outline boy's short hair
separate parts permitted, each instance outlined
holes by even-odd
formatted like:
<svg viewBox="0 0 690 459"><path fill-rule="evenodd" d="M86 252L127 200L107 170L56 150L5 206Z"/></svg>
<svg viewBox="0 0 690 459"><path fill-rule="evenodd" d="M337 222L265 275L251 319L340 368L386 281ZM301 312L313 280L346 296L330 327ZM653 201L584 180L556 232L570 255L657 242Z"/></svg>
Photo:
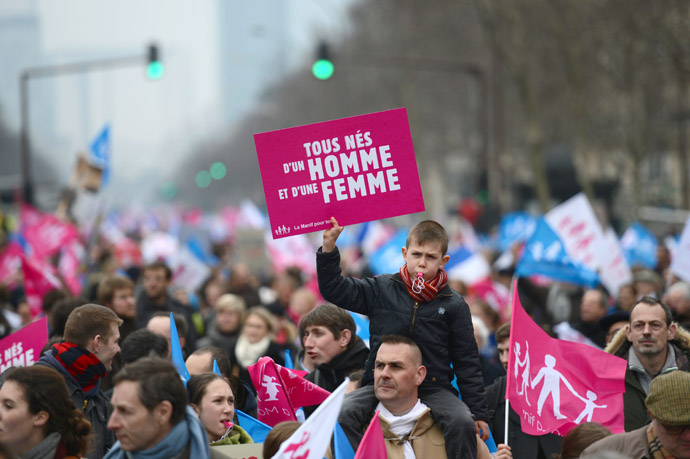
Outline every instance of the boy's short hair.
<svg viewBox="0 0 690 459"><path fill-rule="evenodd" d="M495 333L495 337L496 343L500 343L505 340L510 338L510 322L507 322L502 325L497 329Z"/></svg>
<svg viewBox="0 0 690 459"><path fill-rule="evenodd" d="M87 304L78 307L71 312L65 324L64 339L67 342L76 344L83 347L87 347L88 342L97 335L101 336L106 340L110 340L111 330L111 324L115 324L119 327L123 322L112 310L104 306L93 304Z"/></svg>
<svg viewBox="0 0 690 459"><path fill-rule="evenodd" d="M410 230L406 242L406 248L409 248L410 244L414 242L420 245L428 243L441 243L442 255L446 255L448 248L448 236L446 231L442 225L432 220L426 220L415 224Z"/></svg>
<svg viewBox="0 0 690 459"><path fill-rule="evenodd" d="M134 290L134 284L130 279L120 276L109 276L102 279L98 286L97 293L98 304L105 305L112 303L116 291L124 289Z"/></svg>
<svg viewBox="0 0 690 459"><path fill-rule="evenodd" d="M175 368L170 360L153 357L144 357L119 371L114 377L112 385L116 386L123 381L139 382L139 400L150 412L163 401L169 401L172 406L170 423L173 427L184 418L188 399L186 389Z"/></svg>
<svg viewBox="0 0 690 459"><path fill-rule="evenodd" d="M144 357L156 356L162 358L166 358L168 353L168 347L167 340L162 336L154 333L146 329L138 329L127 336L121 344L120 356L124 364L130 364Z"/></svg>
<svg viewBox="0 0 690 459"><path fill-rule="evenodd" d="M351 339L348 348L354 343L356 334L356 325L350 313L339 307L329 304L324 304L314 309L305 315L300 322L300 330L305 332L307 327L314 326L324 326L332 333L335 339L339 339L343 330L351 330Z"/></svg>

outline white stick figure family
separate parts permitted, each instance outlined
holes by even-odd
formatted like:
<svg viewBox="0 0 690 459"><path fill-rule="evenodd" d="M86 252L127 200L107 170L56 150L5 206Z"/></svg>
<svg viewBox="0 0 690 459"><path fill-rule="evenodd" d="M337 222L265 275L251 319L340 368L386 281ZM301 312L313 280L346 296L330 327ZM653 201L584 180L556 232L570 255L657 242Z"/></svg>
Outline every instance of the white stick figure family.
<svg viewBox="0 0 690 459"><path fill-rule="evenodd" d="M525 341L526 350L522 354L520 343L515 341L514 350L515 357L514 374L517 382L520 367L522 367L521 382L518 386L517 391L518 395L524 396L526 403L531 406L527 396L527 387L533 389L543 380L542 388L537 401L537 414L541 416L543 405L550 395L553 402L553 414L556 419L567 419L560 411L560 381L568 388L573 395L585 403L584 409L575 420L574 423L578 424L586 417L586 422L591 422L593 414L595 408L606 408L608 405L596 405L597 394L588 389L586 393L586 398L580 395L572 386L565 376L555 368L557 361L552 355L546 354L544 358L544 367L540 368L536 376L531 382L529 381L530 369L529 342Z"/></svg>

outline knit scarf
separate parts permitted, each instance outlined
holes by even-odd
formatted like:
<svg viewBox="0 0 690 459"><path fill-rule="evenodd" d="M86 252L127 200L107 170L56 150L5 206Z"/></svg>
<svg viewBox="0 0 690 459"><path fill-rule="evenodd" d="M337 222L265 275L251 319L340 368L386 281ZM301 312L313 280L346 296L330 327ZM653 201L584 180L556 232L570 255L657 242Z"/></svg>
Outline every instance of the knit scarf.
<svg viewBox="0 0 690 459"><path fill-rule="evenodd" d="M237 341L235 349L235 355L239 363L245 368L256 363L258 359L265 355L271 341L269 337L267 336L255 343L250 343L245 334L241 334Z"/></svg>
<svg viewBox="0 0 690 459"><path fill-rule="evenodd" d="M654 430L651 424L647 430L646 434L648 445L648 450L651 455L651 459L673 459L675 456L670 453L667 449L663 447Z"/></svg>
<svg viewBox="0 0 690 459"><path fill-rule="evenodd" d="M122 450L120 441L116 442L106 455L104 459L147 459L170 458L180 457L180 453L188 447L189 455L185 457L196 458L210 458L210 452L207 437L200 420L189 404L186 408L186 415L184 419L176 424L164 438L158 443L149 449L138 451L126 451Z"/></svg>
<svg viewBox="0 0 690 459"><path fill-rule="evenodd" d="M400 275L405 285L410 296L417 301L425 303L433 300L437 295L447 284L447 274L444 269L440 269L434 278L428 282L424 281L424 287L418 295L412 288L413 281L410 276L407 268L407 264L404 264L400 269Z"/></svg>
<svg viewBox="0 0 690 459"><path fill-rule="evenodd" d="M86 397L90 398L97 393L99 385L99 378L106 376L106 368L96 356L86 349L73 343L61 342L52 346L52 354L57 360L70 374L78 383L81 387Z"/></svg>

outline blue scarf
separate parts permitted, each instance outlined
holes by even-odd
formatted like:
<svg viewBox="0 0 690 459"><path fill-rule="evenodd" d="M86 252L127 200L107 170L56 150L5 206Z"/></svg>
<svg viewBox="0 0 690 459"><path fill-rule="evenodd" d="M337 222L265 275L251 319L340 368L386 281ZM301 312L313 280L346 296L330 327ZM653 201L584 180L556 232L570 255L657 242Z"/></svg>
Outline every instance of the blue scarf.
<svg viewBox="0 0 690 459"><path fill-rule="evenodd" d="M147 450L130 452L126 452L121 449L120 442L118 440L107 454L104 459L122 459L126 458L139 459L149 459L170 458L176 456L190 444L190 458L206 458L210 457L210 453L207 436L201 423L193 409L188 405L186 408L186 417L172 428L170 432L157 444Z"/></svg>

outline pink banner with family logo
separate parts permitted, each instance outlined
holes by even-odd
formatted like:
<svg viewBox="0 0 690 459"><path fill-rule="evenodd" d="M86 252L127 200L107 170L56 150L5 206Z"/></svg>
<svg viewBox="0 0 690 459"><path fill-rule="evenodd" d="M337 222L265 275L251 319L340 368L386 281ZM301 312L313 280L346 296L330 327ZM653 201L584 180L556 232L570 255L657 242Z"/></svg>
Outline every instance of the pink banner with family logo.
<svg viewBox="0 0 690 459"><path fill-rule="evenodd" d="M273 238L278 238L322 230L330 227L330 219L333 215L342 226L418 212L425 210L406 110L403 108L258 134L254 136Z"/></svg>
<svg viewBox="0 0 690 459"><path fill-rule="evenodd" d="M521 306L515 282L514 287L506 397L514 411L520 416L522 431L532 435L554 433L563 436L578 424L585 422L596 422L605 426L614 433L624 432L623 394L625 390L625 372L628 364L625 360L586 345L558 340L550 337L534 323Z"/></svg>
<svg viewBox="0 0 690 459"><path fill-rule="evenodd" d="M248 371L257 392L258 414L258 420L272 426L284 421L296 420L295 410L300 407L320 404L329 396L329 392L303 378L304 372L297 370L290 370L277 364L269 357L261 357L257 363L249 366Z"/></svg>
<svg viewBox="0 0 690 459"><path fill-rule="evenodd" d="M18 367L30 366L40 359L41 351L48 342L47 319L44 317L39 320L28 325L13 333L0 341L0 374L11 367Z"/></svg>

